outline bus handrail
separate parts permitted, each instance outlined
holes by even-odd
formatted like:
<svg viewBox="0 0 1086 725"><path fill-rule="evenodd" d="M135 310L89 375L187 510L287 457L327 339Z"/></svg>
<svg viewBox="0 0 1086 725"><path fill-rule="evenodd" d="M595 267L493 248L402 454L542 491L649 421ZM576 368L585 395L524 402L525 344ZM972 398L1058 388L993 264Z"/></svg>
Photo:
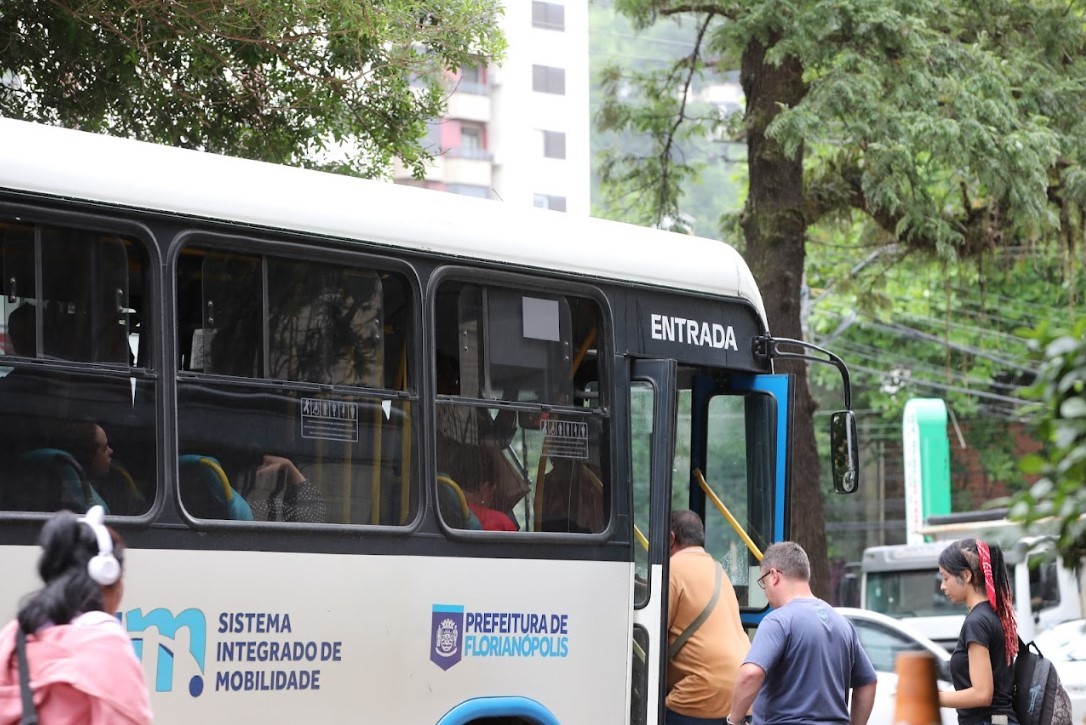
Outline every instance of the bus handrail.
<svg viewBox="0 0 1086 725"><path fill-rule="evenodd" d="M694 471L696 477L701 488L731 525L736 532L759 562L763 560L763 554L761 551L721 500L711 488L706 481L700 469L695 468Z"/></svg>
<svg viewBox="0 0 1086 725"><path fill-rule="evenodd" d="M588 351L595 342L597 334L596 326L593 326L582 342L571 364L570 370L567 376L567 380L573 380Z"/></svg>

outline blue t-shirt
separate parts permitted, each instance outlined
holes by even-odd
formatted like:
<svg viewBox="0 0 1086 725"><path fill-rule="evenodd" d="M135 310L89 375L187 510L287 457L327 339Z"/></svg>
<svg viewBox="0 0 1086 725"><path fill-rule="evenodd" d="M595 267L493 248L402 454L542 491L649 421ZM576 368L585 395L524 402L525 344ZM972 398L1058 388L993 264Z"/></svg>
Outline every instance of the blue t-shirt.
<svg viewBox="0 0 1086 725"><path fill-rule="evenodd" d="M766 678L753 706L754 722L760 725L825 725L831 723L849 724L849 690L876 682L876 674L858 639L854 626L825 602L816 598L796 598L784 606L769 613L758 627L745 662L755 664L765 671Z"/></svg>

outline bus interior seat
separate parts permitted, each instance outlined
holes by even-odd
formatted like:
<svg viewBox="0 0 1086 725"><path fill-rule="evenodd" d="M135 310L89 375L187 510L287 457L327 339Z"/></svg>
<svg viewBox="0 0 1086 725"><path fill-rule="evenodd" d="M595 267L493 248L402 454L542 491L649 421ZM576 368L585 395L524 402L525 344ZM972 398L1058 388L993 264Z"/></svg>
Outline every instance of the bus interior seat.
<svg viewBox="0 0 1086 725"><path fill-rule="evenodd" d="M318 432L310 435L302 428L304 399L288 394L217 387L207 384L182 384L178 386L179 436L184 451L212 453L234 479L234 490L253 502L254 471L265 454L287 457L310 479L324 500L331 523L393 525L403 521L403 487L411 479L410 462L403 462L404 435L410 435L410 413L397 405L388 406L381 401L350 396L340 401L353 407L356 415L343 425L354 426L353 434L339 437L334 433ZM187 508L196 495L190 490L183 491Z"/></svg>
<svg viewBox="0 0 1086 725"><path fill-rule="evenodd" d="M453 528L476 530L482 530L482 524L471 510L462 489L453 479L446 475L440 474L437 476L440 511L443 519Z"/></svg>
<svg viewBox="0 0 1086 725"><path fill-rule="evenodd" d="M24 453L18 457L17 468L18 472L14 479L21 486L20 490L7 492L5 496L5 506L16 510L51 511L66 509L82 513L94 505L101 505L107 513L111 513L110 507L91 484L81 466L69 452L55 448L38 448Z"/></svg>
<svg viewBox="0 0 1086 725"><path fill-rule="evenodd" d="M114 515L139 515L147 511L149 507L146 495L141 490L134 477L124 465L118 461L114 460L110 462L110 469L108 473L103 479L98 481L96 487L101 495L107 502Z"/></svg>
<svg viewBox="0 0 1086 725"><path fill-rule="evenodd" d="M242 495L233 490L225 472L217 459L197 454L184 454L179 457L179 475L182 501L189 513L198 518L250 521L254 519L251 508Z"/></svg>

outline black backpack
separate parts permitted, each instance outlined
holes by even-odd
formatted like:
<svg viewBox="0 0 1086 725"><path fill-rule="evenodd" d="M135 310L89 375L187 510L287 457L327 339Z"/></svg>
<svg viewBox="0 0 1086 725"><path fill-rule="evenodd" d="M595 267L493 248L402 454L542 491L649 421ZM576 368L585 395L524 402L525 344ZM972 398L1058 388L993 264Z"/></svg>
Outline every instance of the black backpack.
<svg viewBox="0 0 1086 725"><path fill-rule="evenodd" d="M1072 725L1072 711L1069 697L1062 685L1056 670L1050 661L1045 659L1034 642L1027 645L1019 638L1019 651L1014 664L1014 682L1013 707L1020 725Z"/></svg>

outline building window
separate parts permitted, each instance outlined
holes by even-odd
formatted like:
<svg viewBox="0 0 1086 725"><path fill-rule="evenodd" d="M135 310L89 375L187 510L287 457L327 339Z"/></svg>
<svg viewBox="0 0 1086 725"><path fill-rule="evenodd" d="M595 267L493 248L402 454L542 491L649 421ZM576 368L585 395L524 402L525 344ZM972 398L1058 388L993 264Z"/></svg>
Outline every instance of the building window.
<svg viewBox="0 0 1086 725"><path fill-rule="evenodd" d="M566 197L557 195L535 194L533 201L535 207L564 212L566 211Z"/></svg>
<svg viewBox="0 0 1086 725"><path fill-rule="evenodd" d="M534 0L532 4L532 23L533 27L550 30L563 31L565 27L564 20L564 6L561 4Z"/></svg>
<svg viewBox="0 0 1086 725"><path fill-rule="evenodd" d="M443 189L447 192L465 196L469 196L479 198L490 198L490 191L488 187L469 184L458 184L450 183Z"/></svg>
<svg viewBox="0 0 1086 725"><path fill-rule="evenodd" d="M486 160L490 160L490 155L486 148L486 142L485 127L479 124L469 123L461 123L459 127L459 142L448 151L450 157Z"/></svg>
<svg viewBox="0 0 1086 725"><path fill-rule="evenodd" d="M460 147L467 151L480 151L485 149L483 128L473 125L463 125L460 130L461 136Z"/></svg>
<svg viewBox="0 0 1086 725"><path fill-rule="evenodd" d="M544 158L561 159L566 159L566 136L565 132L542 130L542 150Z"/></svg>
<svg viewBox="0 0 1086 725"><path fill-rule="evenodd" d="M489 92L487 83L486 70L484 66L466 66L460 69L460 77L455 90L466 93L485 95Z"/></svg>
<svg viewBox="0 0 1086 725"><path fill-rule="evenodd" d="M563 95L565 94L565 69L540 65L533 65L533 91Z"/></svg>

